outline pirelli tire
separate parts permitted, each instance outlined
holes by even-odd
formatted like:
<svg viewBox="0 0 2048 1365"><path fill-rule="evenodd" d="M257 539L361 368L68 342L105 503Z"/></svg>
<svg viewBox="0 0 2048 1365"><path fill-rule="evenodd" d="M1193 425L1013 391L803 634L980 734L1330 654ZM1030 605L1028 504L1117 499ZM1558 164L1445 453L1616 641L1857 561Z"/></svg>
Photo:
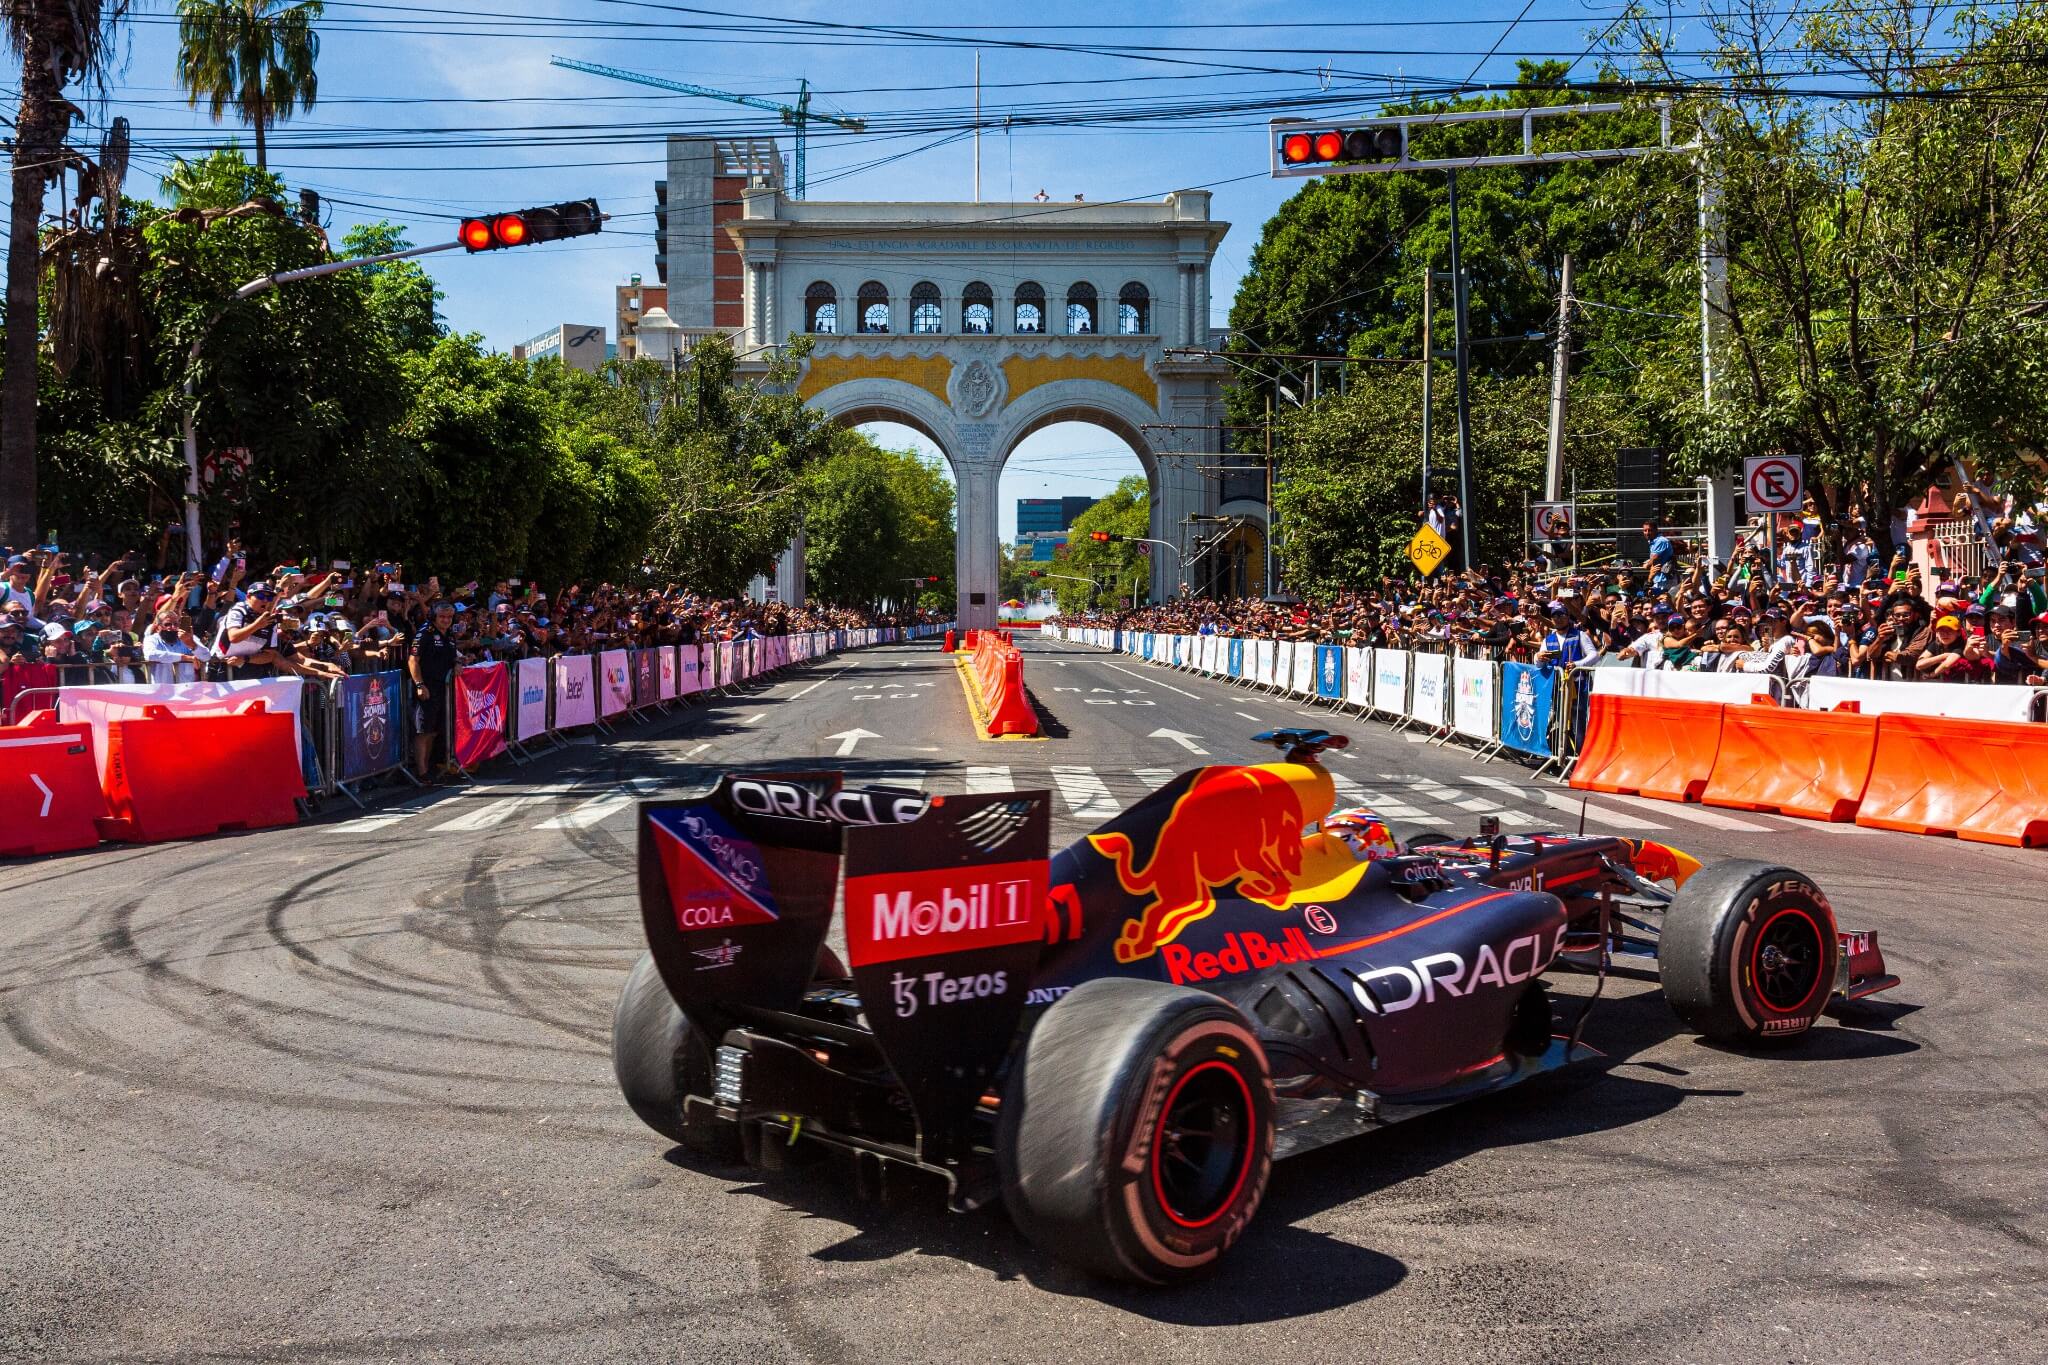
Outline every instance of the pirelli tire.
<svg viewBox="0 0 2048 1365"><path fill-rule="evenodd" d="M1005 1204L1018 1228L1036 1245L1051 1255L1107 1277L1150 1284L1174 1283L1207 1273L1242 1234L1263 1200L1273 1162L1274 1096L1267 1059L1248 1021L1236 1007L1207 993L1157 982L1106 978L1080 985L1052 1006L1033 1029L1007 1081L999 1111L998 1154Z"/></svg>
<svg viewBox="0 0 2048 1365"><path fill-rule="evenodd" d="M733 1164L742 1159L742 1142L736 1126L728 1122L686 1124L682 1100L689 1095L709 1096L712 1092L713 1048L678 1007L660 975L651 952L643 951L632 966L615 1008L611 1041L615 1078L630 1107L654 1131L705 1156ZM813 976L822 982L847 980L847 969L829 945L821 945Z"/></svg>
<svg viewBox="0 0 2048 1365"><path fill-rule="evenodd" d="M1664 995L1684 1024L1710 1039L1739 1046L1785 1041L1809 1031L1828 1002L1836 975L1839 940L1831 905L1813 880L1789 868L1750 860L1735 860L1708 865L1685 883L1665 912L1659 947L1659 969Z"/></svg>
<svg viewBox="0 0 2048 1365"><path fill-rule="evenodd" d="M678 1007L658 971L651 952L642 952L630 971L615 1008L612 1035L614 1073L623 1096L642 1121L662 1136L711 1156L732 1160L738 1152L737 1134L704 1133L685 1124L681 1101L688 1094L711 1094L712 1047Z"/></svg>

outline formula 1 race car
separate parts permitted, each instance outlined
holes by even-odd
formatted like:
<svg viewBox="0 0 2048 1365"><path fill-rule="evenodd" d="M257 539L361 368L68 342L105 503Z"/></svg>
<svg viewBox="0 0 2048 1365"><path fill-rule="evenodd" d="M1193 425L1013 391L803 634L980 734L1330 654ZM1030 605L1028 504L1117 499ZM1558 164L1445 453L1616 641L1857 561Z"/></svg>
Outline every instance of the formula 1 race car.
<svg viewBox="0 0 2048 1365"><path fill-rule="evenodd" d="M1872 934L1842 934L1822 889L1794 870L1757 862L1699 863L1655 841L1612 837L1407 834L1362 811L1332 813L1336 791L1317 754L1346 740L1319 730L1260 734L1285 752L1282 762L1191 770L1048 860L1049 794L1024 792L931 797L896 789L841 790L837 774L729 775L703 799L641 806L638 881L649 950L632 969L614 1015L614 1067L628 1103L658 1133L700 1151L771 1167L836 1151L868 1192L911 1170L942 1176L957 1210L1002 1200L1024 1234L1050 1254L1112 1277L1163 1284L1208 1270L1254 1217L1275 1160L1502 1088L1596 1053L1580 1041L1598 986L1560 1029L1542 978L1560 968L1607 974L1619 954L1651 958L1678 1018L1705 1036L1740 1046L1784 1042L1810 1029L1825 1006L1894 986ZM843 875L845 965L826 942Z"/></svg>

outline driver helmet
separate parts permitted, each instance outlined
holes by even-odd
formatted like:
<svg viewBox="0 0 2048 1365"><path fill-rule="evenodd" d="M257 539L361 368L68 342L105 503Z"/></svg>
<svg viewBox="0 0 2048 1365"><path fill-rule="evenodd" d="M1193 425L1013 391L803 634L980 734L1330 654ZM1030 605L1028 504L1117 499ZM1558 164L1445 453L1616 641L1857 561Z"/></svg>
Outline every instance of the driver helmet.
<svg viewBox="0 0 2048 1365"><path fill-rule="evenodd" d="M1378 815L1366 807L1355 807L1333 813L1322 822L1322 830L1344 841L1356 856L1369 859L1395 857L1401 852L1398 842Z"/></svg>

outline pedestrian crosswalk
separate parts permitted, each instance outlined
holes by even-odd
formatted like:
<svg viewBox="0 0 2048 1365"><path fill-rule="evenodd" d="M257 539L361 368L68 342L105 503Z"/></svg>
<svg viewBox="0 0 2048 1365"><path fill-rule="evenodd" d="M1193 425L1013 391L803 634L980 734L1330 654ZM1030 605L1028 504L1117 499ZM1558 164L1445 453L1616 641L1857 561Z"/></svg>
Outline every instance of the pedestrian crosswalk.
<svg viewBox="0 0 2048 1365"><path fill-rule="evenodd" d="M1361 774L1332 770L1338 808L1366 807L1393 821L1470 832L1482 818L1497 817L1508 831L1549 829L1623 833L1707 830L1762 835L1790 828L1857 833L1859 829L1605 794L1590 798L1571 790L1484 774L1437 779L1391 773ZM621 784L593 778L542 784L483 786L422 793L323 828L338 834L495 835L520 830L575 832L606 828L625 833L636 801L649 796L684 796L707 789L710 779L700 770L685 768L672 777L639 777ZM1109 768L1082 764L923 766L907 763L852 778L852 784L911 789L933 796L1049 789L1054 793L1055 844L1125 811L1173 779L1179 770L1162 767Z"/></svg>

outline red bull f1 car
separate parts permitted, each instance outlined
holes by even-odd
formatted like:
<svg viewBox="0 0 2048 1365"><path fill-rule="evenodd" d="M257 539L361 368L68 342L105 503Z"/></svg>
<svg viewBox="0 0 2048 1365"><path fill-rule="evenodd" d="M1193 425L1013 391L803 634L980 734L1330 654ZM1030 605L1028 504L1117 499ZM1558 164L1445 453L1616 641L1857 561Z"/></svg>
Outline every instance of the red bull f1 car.
<svg viewBox="0 0 2048 1365"><path fill-rule="evenodd" d="M808 1154L838 1153L865 1191L912 1171L942 1178L958 1210L1001 1201L1022 1231L1049 1254L1111 1277L1162 1284L1208 1271L1258 1210L1275 1160L1506 1087L1595 1053L1580 1040L1600 989L1554 1008L1544 978L1563 969L1605 974L1633 958L1650 962L1681 1022L1722 1043L1757 1046L1795 1040L1828 1006L1893 986L1873 935L1841 932L1824 891L1796 870L1752 861L1705 866L1658 842L1609 836L1397 833L1365 811L1340 812L1318 753L1346 740L1319 730L1261 734L1285 753L1280 762L1192 770L1050 858L1048 792L931 797L903 790L843 790L836 774L729 775L703 799L645 803L639 817L639 889L649 950L631 971L614 1016L614 1067L628 1103L659 1134L698 1150L774 1168ZM843 905L844 960L827 943L837 905Z"/></svg>

